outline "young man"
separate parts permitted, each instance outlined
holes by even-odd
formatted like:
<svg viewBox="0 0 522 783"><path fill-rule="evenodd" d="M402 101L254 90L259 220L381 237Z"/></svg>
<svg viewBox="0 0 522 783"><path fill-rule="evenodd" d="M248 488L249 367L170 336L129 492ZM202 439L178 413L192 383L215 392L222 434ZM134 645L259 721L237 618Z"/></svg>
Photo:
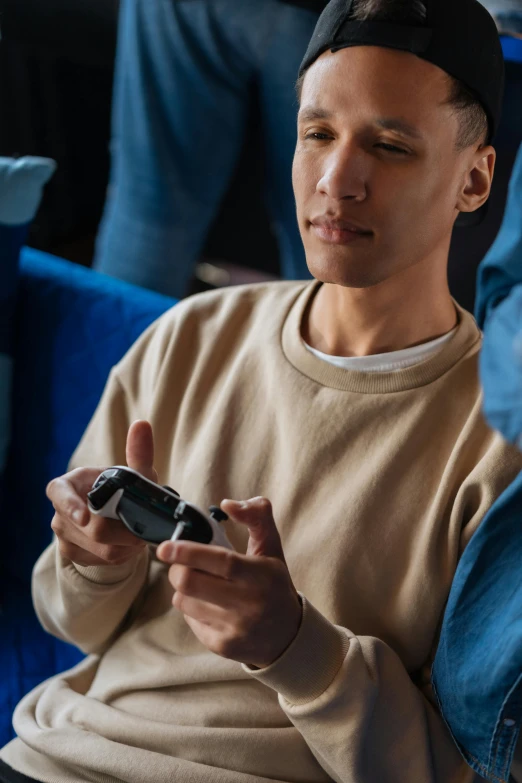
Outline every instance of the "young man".
<svg viewBox="0 0 522 783"><path fill-rule="evenodd" d="M435 704L428 681L438 628L459 557L490 506L522 467L521 456L483 421L477 364L481 335L472 317L451 299L445 277L451 230L459 213L479 210L488 198L496 155L488 140L495 130L502 87L502 61L495 24L477 0L437 0L428 4L333 0L322 14L303 64L294 182L299 223L313 282L260 285L210 293L184 301L152 326L111 373L103 398L73 459L73 470L48 486L56 511L52 526L57 538L34 567L34 601L44 627L91 654L78 667L43 684L22 699L13 719L19 737L0 752L5 780L16 780L14 771L46 783L181 781L235 783L338 781L342 783L466 783L475 779L457 750ZM126 461L132 467L176 488L184 498L204 507L221 501L230 518L224 527L237 552L185 542L163 543L154 553L113 521L89 516L84 498L101 468Z"/></svg>

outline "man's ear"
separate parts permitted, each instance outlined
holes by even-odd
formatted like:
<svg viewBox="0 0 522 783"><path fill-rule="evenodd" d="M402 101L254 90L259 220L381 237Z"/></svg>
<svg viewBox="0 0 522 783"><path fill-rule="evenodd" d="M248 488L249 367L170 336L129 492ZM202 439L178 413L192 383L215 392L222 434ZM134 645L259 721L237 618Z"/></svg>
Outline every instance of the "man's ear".
<svg viewBox="0 0 522 783"><path fill-rule="evenodd" d="M482 146L472 152L465 178L457 198L456 207L460 212L473 212L480 208L487 200L489 196L494 172L496 157L496 150L490 145Z"/></svg>

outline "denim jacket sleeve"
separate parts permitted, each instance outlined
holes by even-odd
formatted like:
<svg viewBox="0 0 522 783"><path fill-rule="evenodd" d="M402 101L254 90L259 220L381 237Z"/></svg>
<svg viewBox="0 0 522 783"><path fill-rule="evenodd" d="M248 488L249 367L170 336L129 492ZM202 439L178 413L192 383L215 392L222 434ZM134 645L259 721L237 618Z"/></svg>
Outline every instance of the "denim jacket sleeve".
<svg viewBox="0 0 522 783"><path fill-rule="evenodd" d="M479 269L478 276L476 314L478 323L484 329L484 339L480 359L480 372L484 393L484 412L489 424L511 442L521 444L522 418L521 390L522 386L522 144L519 149L510 181L504 217L499 233Z"/></svg>
<svg viewBox="0 0 522 783"><path fill-rule="evenodd" d="M451 588L432 674L432 683L443 716L459 749L470 766L483 777L495 783L507 783L522 722L522 584L520 580L520 564L522 560L522 472L490 509L462 556ZM484 411L489 423L509 441L522 445L522 145L518 153L510 184L504 219L499 234L479 269L476 314L479 325L485 330L480 362L481 379L484 389Z"/></svg>
<svg viewBox="0 0 522 783"><path fill-rule="evenodd" d="M478 271L475 314L480 327L484 330L488 317L502 300L518 285L522 284L522 146L521 144L515 161L509 185L508 194L502 225L494 242L481 264Z"/></svg>

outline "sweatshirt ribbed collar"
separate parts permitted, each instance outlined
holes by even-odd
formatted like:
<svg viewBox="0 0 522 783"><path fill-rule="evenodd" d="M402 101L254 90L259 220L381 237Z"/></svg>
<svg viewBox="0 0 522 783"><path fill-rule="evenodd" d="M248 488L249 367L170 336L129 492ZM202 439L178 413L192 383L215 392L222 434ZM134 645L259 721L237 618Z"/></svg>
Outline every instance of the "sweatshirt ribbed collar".
<svg viewBox="0 0 522 783"><path fill-rule="evenodd" d="M302 374L324 386L343 391L372 394L400 392L424 386L438 379L453 367L470 351L477 351L480 345L481 333L472 315L454 302L458 315L458 325L452 338L439 352L425 361L407 368L390 372L374 373L336 367L326 362L308 351L301 337L301 326L306 308L321 285L321 281L313 281L302 289L290 310L284 322L282 332L282 347L287 360Z"/></svg>

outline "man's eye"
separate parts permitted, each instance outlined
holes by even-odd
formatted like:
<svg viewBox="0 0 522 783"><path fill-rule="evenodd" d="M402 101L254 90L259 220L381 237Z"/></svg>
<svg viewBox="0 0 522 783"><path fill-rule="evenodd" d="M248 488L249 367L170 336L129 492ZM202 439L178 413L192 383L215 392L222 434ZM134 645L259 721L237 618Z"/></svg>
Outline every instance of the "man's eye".
<svg viewBox="0 0 522 783"><path fill-rule="evenodd" d="M394 145L383 142L379 142L375 146L383 149L390 152L395 153L406 155L411 154L407 151Z"/></svg>
<svg viewBox="0 0 522 783"><path fill-rule="evenodd" d="M321 141L325 140L329 138L330 138L327 134L318 132L312 132L304 136L305 140L310 139Z"/></svg>

